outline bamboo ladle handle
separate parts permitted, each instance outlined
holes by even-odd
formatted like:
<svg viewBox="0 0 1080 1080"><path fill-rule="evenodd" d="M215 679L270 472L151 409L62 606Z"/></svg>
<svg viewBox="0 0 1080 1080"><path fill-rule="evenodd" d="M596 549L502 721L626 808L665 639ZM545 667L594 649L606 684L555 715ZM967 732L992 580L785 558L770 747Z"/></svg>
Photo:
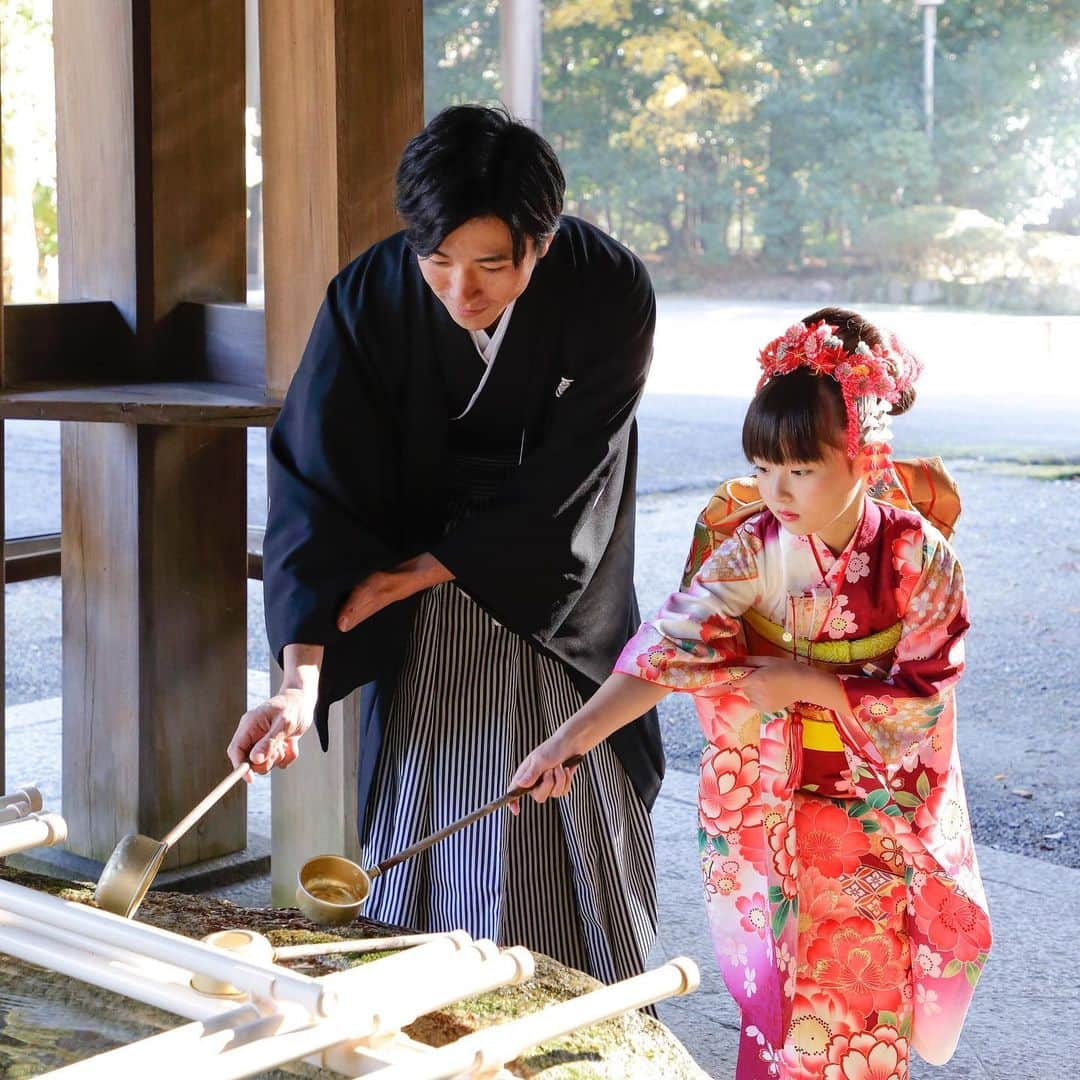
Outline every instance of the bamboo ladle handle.
<svg viewBox="0 0 1080 1080"><path fill-rule="evenodd" d="M527 788L515 787L503 795L469 814L422 839L402 851L387 858L367 872L369 878L374 878L396 865L420 853L436 843L506 805L525 794L536 784ZM562 762L562 767L568 768L580 764L584 755L574 755Z"/></svg>
<svg viewBox="0 0 1080 1080"><path fill-rule="evenodd" d="M250 771L250 763L244 762L222 781L164 836L161 842L169 849L214 805L242 778Z"/></svg>

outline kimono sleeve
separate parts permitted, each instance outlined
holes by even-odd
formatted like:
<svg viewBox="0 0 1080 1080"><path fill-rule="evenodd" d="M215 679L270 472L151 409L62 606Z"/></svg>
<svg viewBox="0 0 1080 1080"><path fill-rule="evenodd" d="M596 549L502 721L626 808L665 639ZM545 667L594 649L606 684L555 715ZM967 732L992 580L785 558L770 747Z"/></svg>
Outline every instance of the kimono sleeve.
<svg viewBox="0 0 1080 1080"><path fill-rule="evenodd" d="M628 642L615 665L615 670L682 691L695 691L728 683L728 667L746 654L739 616L753 605L760 592L759 558L761 545L756 536L739 528L716 548L692 579L688 587L669 596L654 619L643 623L636 635Z"/></svg>
<svg viewBox="0 0 1080 1080"><path fill-rule="evenodd" d="M283 647L290 643L338 645L343 637L336 627L336 616L342 599L354 585L373 570L393 564L399 556L385 531L388 514L389 486L383 482L377 449L383 439L380 403L385 395L356 342L342 325L336 284L332 284L317 316L303 356L269 440L268 475L269 508L264 547L264 583L267 629L272 648L280 663ZM366 681L360 671L355 682Z"/></svg>
<svg viewBox="0 0 1080 1080"><path fill-rule="evenodd" d="M942 710L964 668L964 635L969 626L962 568L945 539L928 527L924 531L908 530L892 542L892 555L898 577L897 602L902 615L901 634L891 670L885 678L841 674L840 679L855 720L889 761L909 744L919 739L931 719Z"/></svg>
<svg viewBox="0 0 1080 1080"><path fill-rule="evenodd" d="M643 391L651 357L655 312L654 293L644 268L634 259L632 281L625 273L597 283L604 267L593 267L591 290L572 299L582 313L575 319L562 370L575 376L552 403L551 418L540 441L532 448L498 497L490 505L466 518L431 550L453 573L464 589L512 630L545 643L550 640L587 587L625 516L624 486L633 480L628 468L632 444L634 414Z"/></svg>

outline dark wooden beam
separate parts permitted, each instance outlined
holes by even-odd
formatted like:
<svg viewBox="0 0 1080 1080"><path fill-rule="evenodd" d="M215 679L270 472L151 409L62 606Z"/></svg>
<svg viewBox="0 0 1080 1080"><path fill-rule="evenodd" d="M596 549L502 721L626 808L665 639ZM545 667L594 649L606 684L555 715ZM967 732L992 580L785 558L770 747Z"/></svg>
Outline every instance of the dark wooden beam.
<svg viewBox="0 0 1080 1080"><path fill-rule="evenodd" d="M13 538L3 542L4 580L9 583L19 582L59 576L61 572L61 534L55 533ZM262 546L264 529L251 526L247 532L247 580L262 580Z"/></svg>
<svg viewBox="0 0 1080 1080"><path fill-rule="evenodd" d="M7 390L56 383L68 386L135 383L148 380L136 379L134 337L116 304L110 301L76 301L51 304L6 305L4 311L6 324L3 385ZM173 382L219 383L226 387L262 388L265 384L265 324L263 308L239 304L188 302L179 303L160 323L151 352L156 383L174 374Z"/></svg>
<svg viewBox="0 0 1080 1080"><path fill-rule="evenodd" d="M115 303L109 301L76 301L56 304L9 304L4 307L5 332L4 387L9 389L26 382L60 379L87 381L130 381L135 377L133 333Z"/></svg>

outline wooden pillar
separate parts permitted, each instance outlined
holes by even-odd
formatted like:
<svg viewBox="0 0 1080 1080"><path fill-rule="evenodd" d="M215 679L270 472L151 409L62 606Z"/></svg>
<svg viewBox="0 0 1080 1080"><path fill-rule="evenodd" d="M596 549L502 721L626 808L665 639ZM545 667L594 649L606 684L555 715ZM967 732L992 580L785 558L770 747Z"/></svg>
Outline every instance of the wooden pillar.
<svg viewBox="0 0 1080 1080"><path fill-rule="evenodd" d="M62 436L63 694L63 807L74 852L100 861L127 831L160 836L229 770L224 750L246 701L245 434L238 428L146 426L90 422L65 424ZM244 80L244 0L57 0L54 6L61 299L113 300L134 335L131 365L139 379L193 377L190 358L167 347L169 315L181 300L243 301L245 297ZM184 865L245 846L245 797L238 789L176 847L167 866Z"/></svg>
<svg viewBox="0 0 1080 1080"><path fill-rule="evenodd" d="M393 210L393 177L402 149L423 123L422 0L319 0L304 4L288 0L260 0L260 42L268 389L284 393L293 375L329 279L372 243L401 228ZM321 850L355 854L356 695L334 713L330 753L321 755L314 732L306 738L300 761L286 772L275 772L273 782L273 887L275 903L291 903L298 863Z"/></svg>

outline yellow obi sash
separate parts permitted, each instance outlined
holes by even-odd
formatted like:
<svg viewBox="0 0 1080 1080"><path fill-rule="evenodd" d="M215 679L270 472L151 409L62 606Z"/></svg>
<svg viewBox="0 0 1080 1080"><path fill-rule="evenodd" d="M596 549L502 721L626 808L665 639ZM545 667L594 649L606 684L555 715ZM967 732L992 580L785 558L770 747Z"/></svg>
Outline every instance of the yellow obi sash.
<svg viewBox="0 0 1080 1080"><path fill-rule="evenodd" d="M848 640L812 642L804 638L793 639L782 627L750 608L742 614L742 619L752 634L775 648L780 655L797 655L809 659L812 663L842 668L852 666L859 668L863 663L881 658L893 652L900 640L902 627L899 621L884 630L863 638ZM842 753L843 744L828 711L808 705L800 705L800 713L803 723L803 747L810 750Z"/></svg>
<svg viewBox="0 0 1080 1080"><path fill-rule="evenodd" d="M742 618L756 634L786 653L795 653L816 662L842 666L859 663L875 659L894 650L900 640L902 627L899 621L883 630L864 638L845 640L812 642L804 638L793 640L781 626L772 622L754 610L750 609L743 613Z"/></svg>

